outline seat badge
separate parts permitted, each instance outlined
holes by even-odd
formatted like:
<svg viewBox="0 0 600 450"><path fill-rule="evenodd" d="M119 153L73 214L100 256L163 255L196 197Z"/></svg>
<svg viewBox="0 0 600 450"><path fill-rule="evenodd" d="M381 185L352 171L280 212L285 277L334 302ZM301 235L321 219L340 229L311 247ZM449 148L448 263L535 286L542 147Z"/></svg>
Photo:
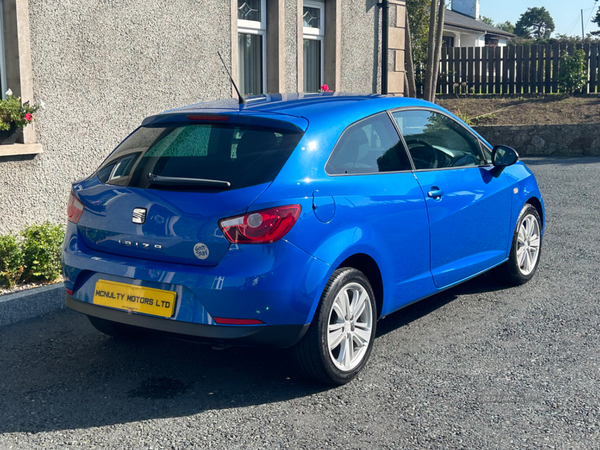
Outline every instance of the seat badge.
<svg viewBox="0 0 600 450"><path fill-rule="evenodd" d="M146 220L147 210L144 208L134 208L132 216L132 222L138 224L144 224Z"/></svg>
<svg viewBox="0 0 600 450"><path fill-rule="evenodd" d="M197 258L203 260L209 257L209 250L207 246L202 243L198 243L194 246L193 251L194 253Z"/></svg>

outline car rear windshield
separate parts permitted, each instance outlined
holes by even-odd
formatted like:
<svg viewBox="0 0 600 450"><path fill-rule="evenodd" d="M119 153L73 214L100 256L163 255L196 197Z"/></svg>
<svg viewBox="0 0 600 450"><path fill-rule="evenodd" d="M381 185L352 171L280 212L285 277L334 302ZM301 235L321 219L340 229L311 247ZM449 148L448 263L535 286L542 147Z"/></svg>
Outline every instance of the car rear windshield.
<svg viewBox="0 0 600 450"><path fill-rule="evenodd" d="M194 124L190 123L174 124L170 123L157 126L142 126L130 135L110 156L97 171L97 175L102 183L146 189L177 190L212 190L235 189L271 182L280 171L302 136L302 132L278 127L228 123L206 124Z"/></svg>

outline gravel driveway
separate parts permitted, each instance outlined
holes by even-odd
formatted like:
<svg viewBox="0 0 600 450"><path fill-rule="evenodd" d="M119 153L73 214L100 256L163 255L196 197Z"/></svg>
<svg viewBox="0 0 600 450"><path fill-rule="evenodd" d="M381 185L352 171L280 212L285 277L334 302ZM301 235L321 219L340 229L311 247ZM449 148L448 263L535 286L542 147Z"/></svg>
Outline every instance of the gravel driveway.
<svg viewBox="0 0 600 450"><path fill-rule="evenodd" d="M81 449L295 448L430 448L435 449L600 448L600 275L600 209L598 199L600 158L527 159L537 177L546 202L548 225L539 273L524 287L505 289L480 277L381 320L371 360L358 380L334 390L312 385L296 375L287 352L235 347L218 352L200 344L157 339L133 343L120 343L95 331L84 316L66 310L0 329L0 449Z"/></svg>

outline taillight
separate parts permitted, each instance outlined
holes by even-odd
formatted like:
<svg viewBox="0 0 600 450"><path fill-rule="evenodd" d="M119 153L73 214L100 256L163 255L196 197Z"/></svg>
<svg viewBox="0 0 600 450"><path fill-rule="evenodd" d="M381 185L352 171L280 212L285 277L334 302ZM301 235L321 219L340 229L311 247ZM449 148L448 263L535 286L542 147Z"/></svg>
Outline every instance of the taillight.
<svg viewBox="0 0 600 450"><path fill-rule="evenodd" d="M274 242L280 239L287 234L296 222L301 212L301 205L286 205L253 212L230 218L222 219L219 223L220 228L224 234L231 243L250 244L265 244Z"/></svg>
<svg viewBox="0 0 600 450"><path fill-rule="evenodd" d="M67 214L68 216L68 221L76 224L79 220L84 209L83 205L75 196L71 191L68 202Z"/></svg>

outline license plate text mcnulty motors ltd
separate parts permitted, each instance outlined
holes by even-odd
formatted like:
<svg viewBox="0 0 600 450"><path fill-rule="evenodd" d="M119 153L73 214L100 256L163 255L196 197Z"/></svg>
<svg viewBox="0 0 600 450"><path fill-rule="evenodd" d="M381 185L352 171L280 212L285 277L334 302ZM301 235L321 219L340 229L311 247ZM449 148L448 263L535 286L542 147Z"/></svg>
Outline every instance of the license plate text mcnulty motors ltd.
<svg viewBox="0 0 600 450"><path fill-rule="evenodd" d="M99 305L124 310L158 316L165 317L171 317L173 313L176 299L176 293L174 292L104 280L99 280L96 284L94 292L93 303Z"/></svg>

